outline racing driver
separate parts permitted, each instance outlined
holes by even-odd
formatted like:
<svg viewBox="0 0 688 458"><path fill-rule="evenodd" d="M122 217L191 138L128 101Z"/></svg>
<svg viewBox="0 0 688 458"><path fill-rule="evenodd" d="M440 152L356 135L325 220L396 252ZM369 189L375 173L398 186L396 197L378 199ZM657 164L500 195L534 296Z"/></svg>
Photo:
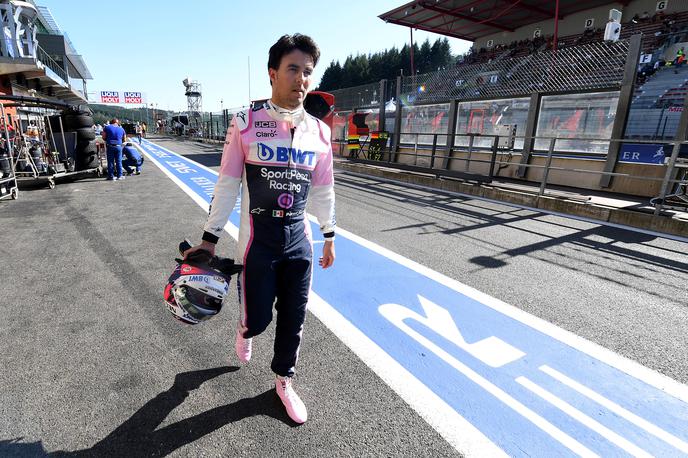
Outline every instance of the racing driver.
<svg viewBox="0 0 688 458"><path fill-rule="evenodd" d="M276 374L276 391L292 420L300 424L307 420L307 409L292 386L302 333L311 282L313 253L310 224L305 213L307 201L320 226L324 241L320 266L326 270L335 261L333 166L330 130L324 123L304 111L303 102L311 83L313 70L320 56L319 47L305 34L283 35L269 50L268 71L272 89L272 96L267 102L236 114L227 136L222 156L220 170L201 244L189 249L184 256L201 248L214 254L216 245L241 190L240 225L236 257L245 267L238 280L239 298L242 307L240 321L237 327L235 349L239 360L245 363L251 359L252 338L262 333L271 321L273 304L277 313L272 371Z"/></svg>

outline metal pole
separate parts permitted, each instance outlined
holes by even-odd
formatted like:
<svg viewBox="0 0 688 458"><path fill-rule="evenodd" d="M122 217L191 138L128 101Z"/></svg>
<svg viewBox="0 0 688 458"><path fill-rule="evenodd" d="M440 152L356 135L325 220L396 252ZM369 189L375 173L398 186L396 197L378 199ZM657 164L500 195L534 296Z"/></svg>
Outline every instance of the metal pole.
<svg viewBox="0 0 688 458"><path fill-rule="evenodd" d="M68 154L67 148L66 145L65 137L61 116L57 118L58 119L60 127L60 130L62 138L63 145L66 157ZM75 166L77 162L75 157Z"/></svg>
<svg viewBox="0 0 688 458"><path fill-rule="evenodd" d="M541 196L544 194L545 189L548 177L549 169L551 165L552 157L555 145L556 138L551 138L549 147L547 159L538 195Z"/></svg>
<svg viewBox="0 0 688 458"><path fill-rule="evenodd" d="M553 52L556 53L557 49L558 40L558 36L559 14L559 0L556 0L555 9L555 23L554 27L553 48Z"/></svg>
<svg viewBox="0 0 688 458"><path fill-rule="evenodd" d="M491 181L492 177L493 179L494 174L494 170L496 159L498 148L499 141L499 137L500 136L496 135L493 141L492 152L489 171L488 175Z"/></svg>
<svg viewBox="0 0 688 458"><path fill-rule="evenodd" d="M393 146L390 152L398 152L399 150L400 139L401 131L402 103L401 99L401 95L403 78L398 75L396 83L396 110L395 114L394 135L392 141Z"/></svg>
<svg viewBox="0 0 688 458"><path fill-rule="evenodd" d="M538 117L540 109L540 105L541 97L540 93L535 92L531 94L525 130L525 136L520 164L516 174L520 178L524 178L527 172L527 168L534 145L537 126Z"/></svg>
<svg viewBox="0 0 688 458"><path fill-rule="evenodd" d="M414 165L417 165L418 153L418 147L419 133L415 133L415 137L414 154Z"/></svg>
<svg viewBox="0 0 688 458"><path fill-rule="evenodd" d="M435 156L436 152L437 140L437 134L436 132L433 136L433 141L431 154L430 169L434 168Z"/></svg>
<svg viewBox="0 0 688 458"><path fill-rule="evenodd" d="M54 149L57 153L57 149L54 137L54 132L53 130L51 121L49 116L46 116L46 117L48 121L48 125L50 132L50 136L53 146ZM66 155L66 150L65 153Z"/></svg>
<svg viewBox="0 0 688 458"><path fill-rule="evenodd" d="M659 130L664 114L666 107L663 107L659 117L655 132L653 139L657 139L658 133L659 135Z"/></svg>
<svg viewBox="0 0 688 458"><path fill-rule="evenodd" d="M467 159L465 162L465 171L468 172L469 170L472 153L473 149L474 139L474 134L470 133L472 134L469 134L469 139L468 154Z"/></svg>
<svg viewBox="0 0 688 458"><path fill-rule="evenodd" d="M411 72L411 76L415 78L415 73L414 56L413 35L413 27L410 27L410 58Z"/></svg>
<svg viewBox="0 0 688 458"><path fill-rule="evenodd" d="M613 172L616 166L621 145L621 139L623 139L633 94L633 90L641 48L641 34L636 34L631 37L629 47L629 51L626 60L623 79L616 110L616 115L612 126L611 139L606 161L604 168L604 172ZM611 187L612 175L605 174L601 176L599 185L603 188Z"/></svg>
<svg viewBox="0 0 688 458"><path fill-rule="evenodd" d="M386 99L386 93L387 79L381 79L379 85L379 102L378 125L378 131L385 131L386 117L385 107Z"/></svg>
<svg viewBox="0 0 688 458"><path fill-rule="evenodd" d="M250 60L250 56L247 56L248 62L248 99L249 107L251 104L251 83Z"/></svg>
<svg viewBox="0 0 688 458"><path fill-rule="evenodd" d="M448 122L446 146L445 150L446 152L445 158L443 158L441 168L447 170L449 169L455 143L456 129L459 106L458 100L454 100L450 103L450 107L448 117Z"/></svg>

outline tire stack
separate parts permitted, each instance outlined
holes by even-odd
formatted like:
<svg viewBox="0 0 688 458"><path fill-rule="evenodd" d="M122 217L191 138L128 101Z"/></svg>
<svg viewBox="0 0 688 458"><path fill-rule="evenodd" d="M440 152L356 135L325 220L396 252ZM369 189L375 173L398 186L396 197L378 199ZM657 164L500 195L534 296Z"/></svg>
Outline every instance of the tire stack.
<svg viewBox="0 0 688 458"><path fill-rule="evenodd" d="M13 173L9 156L7 152L3 150L0 150L0 178L6 178L10 177Z"/></svg>
<svg viewBox="0 0 688 458"><path fill-rule="evenodd" d="M94 122L91 110L86 107L79 106L70 108L62 112L62 122L65 132L76 132L75 167L76 171L91 169L98 167L99 163L95 138L96 136L93 128Z"/></svg>

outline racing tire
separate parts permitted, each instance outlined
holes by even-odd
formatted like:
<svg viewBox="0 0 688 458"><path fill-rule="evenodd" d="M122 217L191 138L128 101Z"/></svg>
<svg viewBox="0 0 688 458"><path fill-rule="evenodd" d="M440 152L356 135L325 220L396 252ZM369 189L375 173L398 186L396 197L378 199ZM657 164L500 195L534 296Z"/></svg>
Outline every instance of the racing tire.
<svg viewBox="0 0 688 458"><path fill-rule="evenodd" d="M77 156L76 166L75 170L78 171L93 169L99 166L98 155L94 152L92 153L85 153Z"/></svg>
<svg viewBox="0 0 688 458"><path fill-rule="evenodd" d="M96 138L96 134L93 128L89 127L87 128L81 128L74 130L77 134L77 141L84 140L93 140Z"/></svg>
<svg viewBox="0 0 688 458"><path fill-rule="evenodd" d="M97 152L96 140L78 139L76 144L75 153L77 158L82 155L88 154L92 154Z"/></svg>
<svg viewBox="0 0 688 458"><path fill-rule="evenodd" d="M63 115L62 119L64 131L74 131L79 129L90 128L94 125L94 121L92 117L88 115Z"/></svg>

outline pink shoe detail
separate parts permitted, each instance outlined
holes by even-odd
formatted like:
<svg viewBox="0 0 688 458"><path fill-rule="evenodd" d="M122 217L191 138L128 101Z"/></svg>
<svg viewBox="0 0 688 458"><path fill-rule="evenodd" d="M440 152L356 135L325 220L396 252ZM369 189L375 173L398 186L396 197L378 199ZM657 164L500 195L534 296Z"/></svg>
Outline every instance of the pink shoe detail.
<svg viewBox="0 0 688 458"><path fill-rule="evenodd" d="M275 381L276 391L286 409L288 415L295 423L302 424L307 421L307 410L305 405L293 389L291 377L285 377L277 376Z"/></svg>
<svg viewBox="0 0 688 458"><path fill-rule="evenodd" d="M238 358L242 363L246 363L250 360L252 352L252 338L244 338L243 334L247 329L240 326L237 329L235 344L235 348L236 354Z"/></svg>

